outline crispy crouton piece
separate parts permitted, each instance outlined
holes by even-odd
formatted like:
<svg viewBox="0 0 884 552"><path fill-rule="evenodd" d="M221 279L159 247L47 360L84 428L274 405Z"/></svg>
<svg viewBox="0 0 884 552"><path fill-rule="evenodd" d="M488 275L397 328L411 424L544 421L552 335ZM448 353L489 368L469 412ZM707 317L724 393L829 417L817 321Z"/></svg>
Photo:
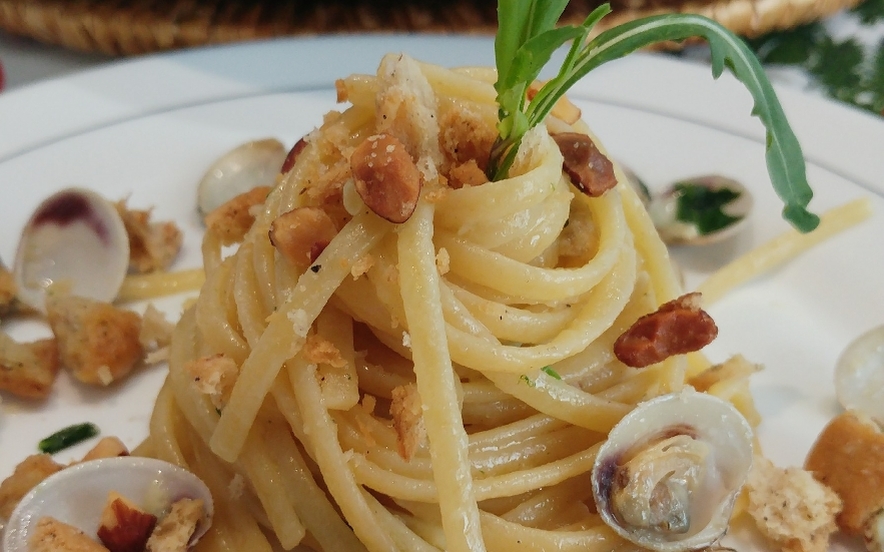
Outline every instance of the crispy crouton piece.
<svg viewBox="0 0 884 552"><path fill-rule="evenodd" d="M144 550L148 539L157 524L157 517L145 511L128 499L117 492L111 491L103 508L97 535L101 542L112 552L140 552Z"/></svg>
<svg viewBox="0 0 884 552"><path fill-rule="evenodd" d="M223 245L228 246L242 241L245 235L255 222L255 216L252 210L255 206L263 204L271 189L266 186L260 186L236 196L220 206L206 216L204 221L208 231L215 234Z"/></svg>
<svg viewBox="0 0 884 552"><path fill-rule="evenodd" d="M282 214L272 222L269 231L269 238L272 244L280 253L282 257L300 270L304 270L311 265L336 235L338 231L332 218L322 209L315 207L300 207Z"/></svg>
<svg viewBox="0 0 884 552"><path fill-rule="evenodd" d="M483 170L478 165L476 161L471 159L465 163L453 166L449 173L449 186L456 189L468 186L478 186L487 182L488 179Z"/></svg>
<svg viewBox="0 0 884 552"><path fill-rule="evenodd" d="M18 343L5 333L0 332L0 389L8 391L17 396L30 399L42 399L48 396L56 378L59 367L59 359L57 343L55 339L46 339L28 343Z"/></svg>
<svg viewBox="0 0 884 552"><path fill-rule="evenodd" d="M195 532L204 513L204 502L200 499L182 499L173 503L170 512L160 520L147 542L146 552L183 552L187 550L189 540Z"/></svg>
<svg viewBox="0 0 884 552"><path fill-rule="evenodd" d="M129 450L119 438L112 436L101 438L98 443L83 456L81 462L104 458L108 458L129 455Z"/></svg>
<svg viewBox="0 0 884 552"><path fill-rule="evenodd" d="M110 552L106 548L86 535L75 527L51 517L44 517L39 519L29 542L31 552Z"/></svg>
<svg viewBox="0 0 884 552"><path fill-rule="evenodd" d="M303 350L306 360L311 363L318 364L326 364L338 368L346 366L347 362L342 356L340 350L330 341L317 334L312 334L307 337Z"/></svg>
<svg viewBox="0 0 884 552"><path fill-rule="evenodd" d="M829 537L836 530L835 517L841 509L841 501L835 492L819 482L807 471L794 467L780 469L764 457L756 456L747 482L748 500L748 510L762 534L777 544L785 552L824 552L828 549Z"/></svg>
<svg viewBox="0 0 884 552"><path fill-rule="evenodd" d="M874 420L857 412L847 411L834 418L822 431L807 456L805 466L816 478L833 489L843 499L844 507L837 520L840 529L850 534L862 535L867 526L884 508L884 434Z"/></svg>
<svg viewBox="0 0 884 552"><path fill-rule="evenodd" d="M144 363L149 365L168 360L169 349L174 328L174 324L168 321L163 314L150 303L142 316L142 322L138 340L146 353Z"/></svg>
<svg viewBox="0 0 884 552"><path fill-rule="evenodd" d="M116 308L112 304L70 295L64 296L51 294L47 299L47 318L58 342L61 364L80 381L89 384L105 386L126 376L143 356L143 349L139 339L141 328L141 317L133 312Z"/></svg>
<svg viewBox="0 0 884 552"><path fill-rule="evenodd" d="M129 239L130 249L130 270L137 273L145 273L167 269L178 255L183 241L183 234L174 222L150 222L151 212L142 210L130 210L126 204L126 200L120 200L115 206L124 224Z"/></svg>
<svg viewBox="0 0 884 552"><path fill-rule="evenodd" d="M421 402L416 385L410 383L405 385L396 387L392 390L392 401L390 407L390 412L393 419L393 425L397 434L398 450L400 456L408 462L426 439L426 432L422 416Z"/></svg>
<svg viewBox="0 0 884 552"><path fill-rule="evenodd" d="M17 465L13 473L0 483L0 519L8 519L20 500L35 486L51 475L61 470L63 466L55 462L49 454L37 454L29 456Z"/></svg>
<svg viewBox="0 0 884 552"><path fill-rule="evenodd" d="M489 125L488 114L484 115L474 110L458 104L454 104L441 115L439 140L440 146L446 157L452 165L462 165L472 160L481 172L485 170L492 146L497 136L496 128L493 123ZM496 117L496 113L492 113L490 117Z"/></svg>
<svg viewBox="0 0 884 552"><path fill-rule="evenodd" d="M228 400L238 373L238 368L234 360L222 354L217 354L200 358L187 362L184 367L187 373L191 376L194 386L199 392L208 396L216 408L222 409Z"/></svg>

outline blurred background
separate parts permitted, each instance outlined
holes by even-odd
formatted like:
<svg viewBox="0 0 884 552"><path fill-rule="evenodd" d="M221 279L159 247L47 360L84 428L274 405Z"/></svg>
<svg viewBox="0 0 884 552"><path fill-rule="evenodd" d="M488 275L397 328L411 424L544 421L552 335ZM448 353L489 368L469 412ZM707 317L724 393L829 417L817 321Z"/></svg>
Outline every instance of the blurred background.
<svg viewBox="0 0 884 552"><path fill-rule="evenodd" d="M493 35L496 25L496 0L0 0L0 90L8 90L121 58L213 44L287 36L356 33L432 33ZM874 113L884 115L884 0L612 0L613 13L602 21L607 26L646 15L671 12L691 12L710 16L746 39L766 65L773 80L811 91ZM581 21L599 2L584 0L571 0L562 21ZM667 54L702 61L708 58L704 44L673 45Z"/></svg>

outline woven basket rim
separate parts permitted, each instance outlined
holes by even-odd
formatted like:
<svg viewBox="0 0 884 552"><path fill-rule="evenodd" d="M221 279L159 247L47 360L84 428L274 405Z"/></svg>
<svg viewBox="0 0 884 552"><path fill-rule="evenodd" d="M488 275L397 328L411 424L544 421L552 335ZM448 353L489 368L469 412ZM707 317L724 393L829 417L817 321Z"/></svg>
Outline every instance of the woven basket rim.
<svg viewBox="0 0 884 552"><path fill-rule="evenodd" d="M496 28L495 13L477 0L450 0L434 12L401 0L394 9L380 8L370 0L323 0L282 2L278 0L0 0L0 30L80 52L98 52L113 56L123 56L213 44L279 37L324 34L406 32L492 34ZM678 12L706 15L740 35L751 37L808 23L856 5L863 0L685 0L675 8L628 9L616 10L601 23L605 27L651 14ZM594 4L573 2L565 16L575 21L585 17Z"/></svg>

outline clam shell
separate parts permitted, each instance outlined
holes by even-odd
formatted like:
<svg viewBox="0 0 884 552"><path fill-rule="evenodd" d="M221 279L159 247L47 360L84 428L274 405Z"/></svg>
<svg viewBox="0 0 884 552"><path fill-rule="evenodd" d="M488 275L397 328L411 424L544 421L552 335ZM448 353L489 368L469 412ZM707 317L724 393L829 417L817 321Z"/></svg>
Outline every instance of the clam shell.
<svg viewBox="0 0 884 552"><path fill-rule="evenodd" d="M666 244L706 245L719 242L733 236L746 226L754 202L751 193L738 181L717 174L697 177L682 179L659 195L652 197L648 206L648 211L661 237ZM720 229L703 234L695 224L679 220L677 215L679 198L676 188L676 184L688 184L706 188L713 191L726 189L739 193L738 197L723 207L722 212L737 219Z"/></svg>
<svg viewBox="0 0 884 552"><path fill-rule="evenodd" d="M665 552L702 549L717 541L726 531L735 499L747 476L752 462L752 429L743 417L731 404L716 397L687 388L682 392L661 396L640 404L614 427L599 452L592 473L593 491L599 513L605 523L622 537L644 548ZM691 453L678 456L675 465L672 460L683 450Z"/></svg>
<svg viewBox="0 0 884 552"><path fill-rule="evenodd" d="M273 186L287 156L288 150L279 140L268 138L245 143L227 152L213 163L200 180L197 193L198 210L203 217L234 197L259 186Z"/></svg>
<svg viewBox="0 0 884 552"><path fill-rule="evenodd" d="M25 552L30 549L28 541L39 519L50 516L81 529L85 534L97 540L96 532L100 525L101 514L110 491L116 491L150 513L160 515L176 500L183 498L201 498L204 502L204 516L190 542L194 543L204 534L211 524L213 513L213 501L207 486L192 473L180 467L160 460L130 456L124 456L88 461L66 468L44 480L27 494L12 513L3 535L2 550L9 552Z"/></svg>
<svg viewBox="0 0 884 552"><path fill-rule="evenodd" d="M850 343L842 353L837 362L835 372L836 394L841 405L848 410L856 410L862 412L884 426L884 324L868 331Z"/></svg>
<svg viewBox="0 0 884 552"><path fill-rule="evenodd" d="M45 312L45 295L50 286L58 285L71 294L103 301L112 301L116 296L128 271L130 250L127 232L116 208L107 200L95 192L79 188L68 188L54 194L42 202L31 216L22 232L13 267L13 273L19 300L38 311Z"/></svg>

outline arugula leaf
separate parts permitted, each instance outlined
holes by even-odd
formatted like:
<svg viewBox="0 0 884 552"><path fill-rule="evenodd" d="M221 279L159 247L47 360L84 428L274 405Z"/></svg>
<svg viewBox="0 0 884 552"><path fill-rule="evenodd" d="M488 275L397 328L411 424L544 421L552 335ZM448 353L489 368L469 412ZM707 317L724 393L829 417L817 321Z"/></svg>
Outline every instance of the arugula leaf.
<svg viewBox="0 0 884 552"><path fill-rule="evenodd" d="M814 230L820 219L806 209L813 195L806 178L806 169L801 149L773 89L758 59L743 41L715 21L699 15L676 13L639 19L613 27L586 41L593 26L611 10L607 3L593 11L581 25L561 27L570 31L557 31L555 24L563 9L561 0L499 0L498 9L500 25L495 43L496 56L511 55L498 68L498 81L495 86L498 94L500 134L492 149L487 173L492 180L505 179L525 132L544 119L567 90L594 68L657 42L678 41L691 37L704 37L711 47L713 76L717 78L727 68L747 87L755 102L753 112L766 127L766 160L774 189L784 203L783 217L799 230L805 232ZM573 34L576 38L558 74L545 84L525 108L524 92L554 52L551 46ZM540 14L543 9L551 10L549 14Z"/></svg>

